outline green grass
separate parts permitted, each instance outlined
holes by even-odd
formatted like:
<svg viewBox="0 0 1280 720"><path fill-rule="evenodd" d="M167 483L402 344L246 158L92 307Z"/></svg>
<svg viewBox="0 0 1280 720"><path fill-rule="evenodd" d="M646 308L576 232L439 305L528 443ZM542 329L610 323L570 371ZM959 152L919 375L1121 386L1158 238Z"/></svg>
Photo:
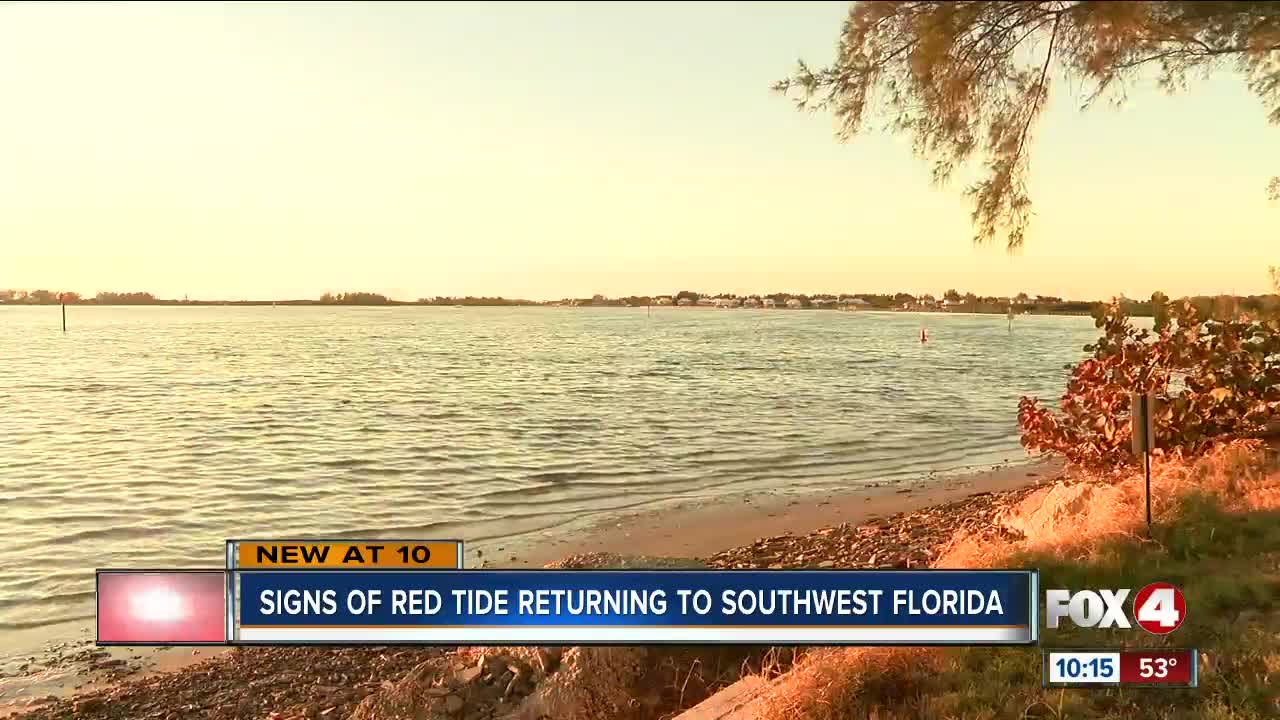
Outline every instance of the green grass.
<svg viewBox="0 0 1280 720"><path fill-rule="evenodd" d="M961 648L864 669L814 717L953 720L1020 718L1147 720L1257 720L1280 717L1280 513L1226 514L1209 498L1195 497L1184 500L1173 521L1155 530L1151 539L1119 537L1092 547L1087 562L1070 562L1050 555L1022 554L1005 563L1006 567L1039 567L1042 588L1139 588L1149 582L1168 581L1182 588L1189 612L1182 626L1166 637L1153 636L1135 627L1132 631L1064 628L1043 631L1042 646L1052 648L1193 647L1202 651L1198 689L1141 688L1043 689L1040 653L1024 648Z"/></svg>

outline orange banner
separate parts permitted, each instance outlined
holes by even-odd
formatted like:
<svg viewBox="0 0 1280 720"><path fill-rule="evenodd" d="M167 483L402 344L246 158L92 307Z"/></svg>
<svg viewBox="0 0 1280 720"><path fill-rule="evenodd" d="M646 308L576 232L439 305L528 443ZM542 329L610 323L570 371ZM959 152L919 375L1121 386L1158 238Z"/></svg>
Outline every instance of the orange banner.
<svg viewBox="0 0 1280 720"><path fill-rule="evenodd" d="M338 543L307 541L240 542L236 549L237 565L241 568L333 568L461 569L461 543L457 541L372 541L346 541Z"/></svg>

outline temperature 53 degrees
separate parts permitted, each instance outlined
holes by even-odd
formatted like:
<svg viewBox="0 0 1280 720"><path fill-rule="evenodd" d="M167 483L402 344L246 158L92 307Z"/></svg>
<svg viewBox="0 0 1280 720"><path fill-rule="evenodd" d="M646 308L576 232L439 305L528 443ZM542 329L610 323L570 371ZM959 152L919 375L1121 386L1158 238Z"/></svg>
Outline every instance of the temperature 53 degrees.
<svg viewBox="0 0 1280 720"><path fill-rule="evenodd" d="M1128 650L1120 652L1119 675L1121 684L1172 685L1194 686L1197 678L1197 655L1195 650Z"/></svg>

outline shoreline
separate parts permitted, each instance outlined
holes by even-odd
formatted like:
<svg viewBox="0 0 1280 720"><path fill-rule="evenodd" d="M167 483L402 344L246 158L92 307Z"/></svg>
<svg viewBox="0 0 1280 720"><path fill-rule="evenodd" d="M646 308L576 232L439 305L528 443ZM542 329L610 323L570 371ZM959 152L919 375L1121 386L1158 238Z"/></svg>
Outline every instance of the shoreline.
<svg viewBox="0 0 1280 720"><path fill-rule="evenodd" d="M1050 480L1062 474L1062 463L1048 460L1034 460L1029 462L977 467L951 473L932 473L920 479L882 482L843 491L821 492L796 496L769 494L759 499L741 494L710 503L689 503L666 508L636 512L586 528L578 541L537 545L523 556L483 567L533 568L586 552L685 558L704 558L747 545L761 538L786 535L802 536L818 529L843 523L856 524L960 500L974 494L1006 492Z"/></svg>
<svg viewBox="0 0 1280 720"><path fill-rule="evenodd" d="M522 556L483 558L477 567L537 568L572 557L598 553L635 556L712 559L741 557L770 542L801 542L824 529L878 522L893 516L906 515L984 495L1000 495L1057 479L1063 474L1061 463L1042 459L969 469L910 480L890 481L845 490L796 496L775 493L733 496L711 502L690 501L671 507L634 512L590 526L568 539L530 545ZM88 693L108 690L130 683L172 677L231 652L234 648L96 648L89 639L52 646L69 650L32 659L40 669L24 676L0 678L0 718L16 716ZM84 668L49 662L49 658L90 660Z"/></svg>
<svg viewBox="0 0 1280 720"><path fill-rule="evenodd" d="M770 311L824 311L856 313L943 315L1006 316L1005 310L984 311L968 309L959 310L869 307L852 310L841 310L837 308L737 307L658 305L572 305L547 302L496 304L447 304L400 301L384 303L356 304L290 300L286 301L182 301L147 303L109 303L81 302L62 306L56 303L0 303L0 308L56 308L61 307L84 308L100 307L105 308L170 307L189 308L242 307L274 307L297 308L305 307L336 308L386 308L419 307L451 309L472 308L535 308L580 310L603 309L630 310L727 310L763 312ZM1014 317L1089 317L1092 310L1041 310L1016 313ZM1151 317L1148 315L1134 315L1134 317Z"/></svg>

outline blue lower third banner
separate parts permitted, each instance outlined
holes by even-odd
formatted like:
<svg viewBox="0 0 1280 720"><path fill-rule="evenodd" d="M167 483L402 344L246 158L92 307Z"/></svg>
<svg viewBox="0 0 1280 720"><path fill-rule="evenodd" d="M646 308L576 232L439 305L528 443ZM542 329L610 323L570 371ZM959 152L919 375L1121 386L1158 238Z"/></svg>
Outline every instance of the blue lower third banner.
<svg viewBox="0 0 1280 720"><path fill-rule="evenodd" d="M238 571L232 643L379 643L546 645L683 643L688 644L853 645L1030 644L1037 640L1036 571L681 571L541 570L331 571Z"/></svg>

